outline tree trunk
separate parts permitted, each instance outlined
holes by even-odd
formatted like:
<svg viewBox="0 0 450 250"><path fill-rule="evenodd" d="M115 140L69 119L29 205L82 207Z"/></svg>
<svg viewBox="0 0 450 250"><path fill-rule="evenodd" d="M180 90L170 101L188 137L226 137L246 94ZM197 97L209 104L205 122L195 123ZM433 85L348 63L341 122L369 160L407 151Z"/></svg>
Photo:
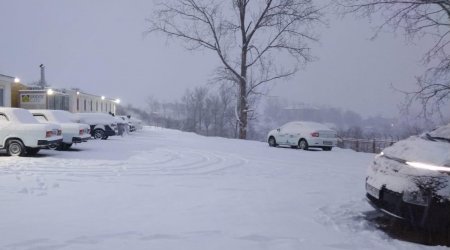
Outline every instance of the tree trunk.
<svg viewBox="0 0 450 250"><path fill-rule="evenodd" d="M241 80L240 83L239 90L240 88L239 103L239 139L246 139L247 133L247 107L246 88L246 84L245 80Z"/></svg>
<svg viewBox="0 0 450 250"><path fill-rule="evenodd" d="M241 69L239 85L239 96L238 100L239 114L239 139L246 139L247 135L248 112L247 87L247 52L247 48L244 43L241 54Z"/></svg>

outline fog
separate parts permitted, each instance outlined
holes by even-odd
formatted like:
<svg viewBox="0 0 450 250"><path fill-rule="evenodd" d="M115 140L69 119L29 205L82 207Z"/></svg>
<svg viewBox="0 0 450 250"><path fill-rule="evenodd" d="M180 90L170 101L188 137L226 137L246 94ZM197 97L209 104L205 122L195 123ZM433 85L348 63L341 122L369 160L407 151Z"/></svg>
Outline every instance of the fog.
<svg viewBox="0 0 450 250"><path fill-rule="evenodd" d="M147 96L153 96L161 100L170 101L180 99L187 88L204 85L210 80L214 69L219 65L218 59L209 51L186 51L178 41L168 41L160 34L145 35L147 24L146 19L152 15L153 3L147 0L104 0L98 1L76 0L69 1L49 0L36 1L18 0L13 1L1 0L2 12L0 18L1 44L0 73L18 77L26 84L39 79L39 64L45 64L47 82L55 88L76 87L90 93L121 99L123 103L144 107ZM368 20L349 17L341 19L332 14L327 14L329 26L319 28L320 42L312 46L312 52L316 59L290 79L277 83L269 94L292 101L331 106L354 111L366 116L381 115L391 117L398 115L398 106L403 97L399 92L394 91L391 85L401 89L413 89L415 76L421 74L426 68L419 62L428 45L426 41L418 41L414 44L406 42L404 36L387 33L380 34L377 39L371 40L377 20L371 24Z"/></svg>

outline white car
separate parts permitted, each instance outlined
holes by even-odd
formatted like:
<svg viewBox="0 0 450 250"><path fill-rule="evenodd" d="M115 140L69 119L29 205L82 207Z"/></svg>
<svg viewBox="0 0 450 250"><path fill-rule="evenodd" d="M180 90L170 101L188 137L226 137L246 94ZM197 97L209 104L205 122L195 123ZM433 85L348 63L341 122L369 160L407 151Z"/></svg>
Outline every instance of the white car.
<svg viewBox="0 0 450 250"><path fill-rule="evenodd" d="M289 122L277 129L270 131L267 137L267 139L269 146L274 147L280 145L295 147L305 150L309 148L320 148L326 151L330 151L333 147L337 146L337 132L328 128L324 125L319 123L313 122L296 121L292 122Z"/></svg>
<svg viewBox="0 0 450 250"><path fill-rule="evenodd" d="M66 150L70 148L74 143L78 143L85 142L91 137L90 133L90 129L89 125L80 123L74 123L72 120L73 118L71 113L67 111L61 110L29 110L37 120L42 123L55 123L61 125L62 129L62 134L63 138L62 142L57 149Z"/></svg>
<svg viewBox="0 0 450 250"><path fill-rule="evenodd" d="M61 126L54 124L43 124L36 120L28 110L17 108L12 108L0 107L0 149L6 149L7 153L12 156L34 155L38 153L41 148L55 146L59 145L62 140L61 130Z"/></svg>
<svg viewBox="0 0 450 250"><path fill-rule="evenodd" d="M395 143L392 147L385 148L381 154L377 155L368 170L368 175L366 179L366 195L371 205L393 218L405 221L417 227L435 231L446 230L450 229L450 123L428 133L417 136L413 136Z"/></svg>
<svg viewBox="0 0 450 250"><path fill-rule="evenodd" d="M88 124L90 127L91 134L94 139L101 139L106 140L109 136L113 136L118 134L118 127L117 123L119 121L114 117L108 114L102 113L75 113L74 118L76 122Z"/></svg>

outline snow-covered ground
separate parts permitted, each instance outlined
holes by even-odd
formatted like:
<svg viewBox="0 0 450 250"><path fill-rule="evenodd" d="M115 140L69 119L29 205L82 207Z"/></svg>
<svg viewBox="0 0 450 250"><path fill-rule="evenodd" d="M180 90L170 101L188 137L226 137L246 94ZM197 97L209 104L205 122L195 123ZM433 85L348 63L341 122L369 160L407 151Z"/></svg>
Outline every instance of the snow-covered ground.
<svg viewBox="0 0 450 250"><path fill-rule="evenodd" d="M428 247L392 239L365 220L364 213L372 209L365 201L364 181L367 167L374 155L338 149L329 152L296 150L288 148L270 148L266 143L206 137L160 128L148 127L127 137L113 137L105 141L92 141L76 146L70 152L44 151L37 157L14 158L0 155L0 250L61 249L90 249L95 250L110 249L190 249L194 250L205 249L243 250L260 249L276 250L281 249L424 249Z"/></svg>

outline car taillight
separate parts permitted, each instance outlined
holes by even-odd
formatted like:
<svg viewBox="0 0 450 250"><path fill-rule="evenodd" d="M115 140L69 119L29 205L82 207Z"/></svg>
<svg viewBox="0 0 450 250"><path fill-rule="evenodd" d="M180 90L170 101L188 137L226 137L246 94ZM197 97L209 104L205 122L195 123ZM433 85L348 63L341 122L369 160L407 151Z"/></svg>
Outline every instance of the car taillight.
<svg viewBox="0 0 450 250"><path fill-rule="evenodd" d="M82 128L80 131L79 129L79 135L83 135L84 131Z"/></svg>
<svg viewBox="0 0 450 250"><path fill-rule="evenodd" d="M53 131L46 131L46 137L51 137L53 133L51 132Z"/></svg>
<svg viewBox="0 0 450 250"><path fill-rule="evenodd" d="M315 137L319 137L319 133L318 132L314 132L310 134L312 135L310 136Z"/></svg>
<svg viewBox="0 0 450 250"><path fill-rule="evenodd" d="M59 137L62 133L62 130L58 129L57 134Z"/></svg>

